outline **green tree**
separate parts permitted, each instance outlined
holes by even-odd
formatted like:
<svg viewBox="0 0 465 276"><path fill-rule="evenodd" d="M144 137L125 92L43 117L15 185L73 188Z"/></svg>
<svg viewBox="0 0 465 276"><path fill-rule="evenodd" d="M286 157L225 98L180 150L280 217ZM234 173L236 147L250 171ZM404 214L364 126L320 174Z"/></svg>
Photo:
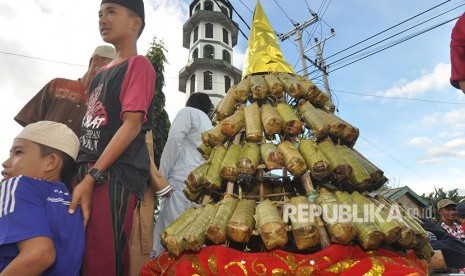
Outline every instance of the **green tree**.
<svg viewBox="0 0 465 276"><path fill-rule="evenodd" d="M434 215L438 216L437 209L437 202L441 200L442 199L448 198L457 203L464 199L465 197L458 194L458 188L446 192L441 188L435 189L435 191L427 195L423 194L421 197L427 201L429 205L432 209Z"/></svg>
<svg viewBox="0 0 465 276"><path fill-rule="evenodd" d="M162 152L167 140L170 127L171 126L168 115L165 109L165 103L166 99L163 90L165 84L164 73L164 64L167 60L165 55L166 49L162 40L158 40L155 35L146 56L152 64L156 73L156 84L154 93L153 104L154 111L153 122L154 158L156 166L159 167L160 160Z"/></svg>

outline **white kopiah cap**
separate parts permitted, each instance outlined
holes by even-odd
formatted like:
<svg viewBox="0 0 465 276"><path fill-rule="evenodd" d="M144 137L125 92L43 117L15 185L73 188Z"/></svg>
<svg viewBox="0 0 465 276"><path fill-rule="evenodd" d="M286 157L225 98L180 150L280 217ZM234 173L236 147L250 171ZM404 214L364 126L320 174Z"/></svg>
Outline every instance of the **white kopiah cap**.
<svg viewBox="0 0 465 276"><path fill-rule="evenodd" d="M92 55L92 57L96 55L106 58L113 59L115 55L115 50L113 47L106 45L100 45L102 46L98 46L94 51Z"/></svg>
<svg viewBox="0 0 465 276"><path fill-rule="evenodd" d="M79 140L75 133L67 126L64 124L51 121L41 121L29 124L17 135L15 139L19 138L24 139L56 149L65 153L71 157L76 161L79 151Z"/></svg>

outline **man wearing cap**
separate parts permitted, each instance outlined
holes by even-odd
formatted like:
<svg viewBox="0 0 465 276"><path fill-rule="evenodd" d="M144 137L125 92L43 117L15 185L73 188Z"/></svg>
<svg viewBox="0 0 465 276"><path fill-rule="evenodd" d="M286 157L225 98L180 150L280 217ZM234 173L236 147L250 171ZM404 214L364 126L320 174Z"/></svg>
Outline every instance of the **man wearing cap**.
<svg viewBox="0 0 465 276"><path fill-rule="evenodd" d="M14 139L9 158L2 163L3 168L2 173L3 179L0 185L0 275L78 275L84 254L85 238L83 219L79 209L77 215L71 217L68 213L68 207L71 196L62 179L73 174L79 149L79 140L73 131L64 124L48 121L40 121L26 126Z"/></svg>
<svg viewBox="0 0 465 276"><path fill-rule="evenodd" d="M56 78L47 83L20 111L14 118L20 125L25 126L32 123L44 120L59 122L65 124L73 130L78 137L81 135L82 120L87 109L88 91L92 80L100 68L106 65L114 59L115 51L113 47L107 45L97 46L90 59L87 72L80 78L75 80L60 78Z"/></svg>
<svg viewBox="0 0 465 276"><path fill-rule="evenodd" d="M457 217L456 208L457 204L453 201L449 199L442 199L437 203L437 207L440 217L440 226L453 236L465 242L465 234L461 226L456 223Z"/></svg>

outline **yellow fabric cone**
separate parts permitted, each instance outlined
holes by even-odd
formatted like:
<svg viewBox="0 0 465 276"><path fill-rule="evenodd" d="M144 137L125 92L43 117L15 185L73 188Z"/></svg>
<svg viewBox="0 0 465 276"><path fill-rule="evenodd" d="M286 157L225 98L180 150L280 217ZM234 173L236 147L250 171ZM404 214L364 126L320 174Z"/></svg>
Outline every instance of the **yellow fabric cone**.
<svg viewBox="0 0 465 276"><path fill-rule="evenodd" d="M243 77L256 73L277 72L285 72L294 74L294 70L284 59L278 41L272 28L265 14L259 1L258 1L254 12L253 21L248 43L243 69Z"/></svg>

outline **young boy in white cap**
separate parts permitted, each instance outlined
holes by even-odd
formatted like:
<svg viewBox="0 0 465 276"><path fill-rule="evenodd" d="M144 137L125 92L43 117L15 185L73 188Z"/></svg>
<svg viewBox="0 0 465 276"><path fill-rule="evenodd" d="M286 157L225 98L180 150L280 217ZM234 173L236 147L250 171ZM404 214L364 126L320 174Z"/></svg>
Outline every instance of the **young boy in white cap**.
<svg viewBox="0 0 465 276"><path fill-rule="evenodd" d="M74 79L56 78L48 82L20 111L14 118L20 125L25 126L28 124L44 120L59 122L65 124L75 132L78 137L81 135L82 120L87 109L88 92L91 81L101 67L104 66L113 60L115 53L114 47L107 45L101 45L96 47L90 58L88 68L85 74L80 78L76 80Z"/></svg>
<svg viewBox="0 0 465 276"><path fill-rule="evenodd" d="M69 208L72 214L80 202L86 228L86 251L82 269L86 275L127 275L129 271L129 241L133 224L134 208L137 199L143 200L150 171L150 160L144 134L152 128L152 102L155 85L155 71L148 58L137 54L137 40L145 26L144 4L142 0L102 0L99 12L99 32L105 42L114 45L116 52L114 60L97 73L90 86L88 108L83 120L80 144L78 182L73 191L73 198Z"/></svg>
<svg viewBox="0 0 465 276"><path fill-rule="evenodd" d="M74 172L79 148L79 140L72 130L63 124L49 121L41 121L26 126L14 139L9 158L3 162L2 181L0 185L0 275L78 275L84 252L85 240L83 219L79 209L76 210L77 214L73 216L68 215L68 206L71 199L71 195L62 180Z"/></svg>

